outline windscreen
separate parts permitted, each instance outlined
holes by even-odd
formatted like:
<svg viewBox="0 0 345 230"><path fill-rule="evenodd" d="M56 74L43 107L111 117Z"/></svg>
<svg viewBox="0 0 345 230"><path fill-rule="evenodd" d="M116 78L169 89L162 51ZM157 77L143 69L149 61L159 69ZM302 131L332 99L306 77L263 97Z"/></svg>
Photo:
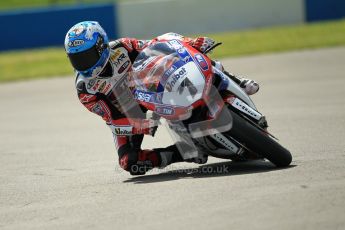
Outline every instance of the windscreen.
<svg viewBox="0 0 345 230"><path fill-rule="evenodd" d="M131 75L132 85L136 90L136 98L143 101L152 103L179 106L189 106L193 103L201 98L205 83L205 79L199 67L194 63L194 59L186 47L179 40L156 42L147 47L141 52L133 63Z"/></svg>
<svg viewBox="0 0 345 230"><path fill-rule="evenodd" d="M169 69L172 68L173 64L179 61L179 56L174 49L170 47L167 43L163 42L159 42L152 45L145 49L140 53L136 59L133 64L133 79L135 82L135 87L142 90L154 92L161 91L163 90L162 85L159 81L164 82L164 75L166 79L169 74Z"/></svg>

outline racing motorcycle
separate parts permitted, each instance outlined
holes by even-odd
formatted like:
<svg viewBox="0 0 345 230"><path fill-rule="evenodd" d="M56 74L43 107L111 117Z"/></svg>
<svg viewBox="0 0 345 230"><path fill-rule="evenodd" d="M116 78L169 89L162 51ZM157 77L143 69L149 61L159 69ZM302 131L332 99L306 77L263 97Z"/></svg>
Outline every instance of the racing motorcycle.
<svg viewBox="0 0 345 230"><path fill-rule="evenodd" d="M212 60L205 54L220 44L219 43L202 53L183 41L177 40L162 40L151 44L141 52L133 63L131 76L134 87L133 94L136 101L142 106L151 111L156 119L164 118L178 140L180 152L184 153L184 159L189 158L197 151L216 157L238 161L266 158L278 167L286 167L291 163L292 157L289 151L278 143L276 138L267 131L267 122L264 115L259 112L250 98L230 77L212 65Z"/></svg>

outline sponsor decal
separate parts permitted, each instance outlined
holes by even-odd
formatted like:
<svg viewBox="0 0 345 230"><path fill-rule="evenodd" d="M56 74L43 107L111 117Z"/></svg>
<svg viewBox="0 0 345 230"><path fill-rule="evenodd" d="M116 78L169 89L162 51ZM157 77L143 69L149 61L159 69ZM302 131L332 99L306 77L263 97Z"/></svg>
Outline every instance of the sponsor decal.
<svg viewBox="0 0 345 230"><path fill-rule="evenodd" d="M150 102L152 95L152 93L149 93L136 90L135 93L135 99L145 102Z"/></svg>
<svg viewBox="0 0 345 230"><path fill-rule="evenodd" d="M177 72L179 73L176 73L171 77L167 80L171 80L166 83L165 87L169 93L170 91L171 93L172 89L176 83L180 78L185 76L187 73L186 69L183 67Z"/></svg>
<svg viewBox="0 0 345 230"><path fill-rule="evenodd" d="M121 51L120 49L116 49L116 50L113 55L111 55L110 59L114 62L119 56L122 52Z"/></svg>
<svg viewBox="0 0 345 230"><path fill-rule="evenodd" d="M205 71L209 69L208 65L206 61L202 55L198 54L197 54L194 56L197 61L197 62L201 68L201 69Z"/></svg>
<svg viewBox="0 0 345 230"><path fill-rule="evenodd" d="M117 135L131 135L132 133L132 126L114 126L114 134Z"/></svg>
<svg viewBox="0 0 345 230"><path fill-rule="evenodd" d="M176 51L181 54L185 53L185 48L184 47L179 49Z"/></svg>
<svg viewBox="0 0 345 230"><path fill-rule="evenodd" d="M183 59L184 62L187 63L190 61L190 56L185 56Z"/></svg>
<svg viewBox="0 0 345 230"><path fill-rule="evenodd" d="M230 140L220 133L218 133L211 136L211 137L217 141L217 142L221 144L229 150L233 152L233 153L237 153L239 149L235 144L230 141Z"/></svg>
<svg viewBox="0 0 345 230"><path fill-rule="evenodd" d="M185 80L183 80L178 88L178 93L181 95L183 92L185 88L187 88L189 92L193 99L195 95L196 95L198 91L196 87L193 84L187 77Z"/></svg>
<svg viewBox="0 0 345 230"><path fill-rule="evenodd" d="M93 95L86 95L88 94L84 95L80 98L80 102L83 103L88 103L93 100L95 96Z"/></svg>
<svg viewBox="0 0 345 230"><path fill-rule="evenodd" d="M168 42L168 45L177 51L178 54L183 61L185 63L189 62L191 59L190 55L184 46L177 40L172 40Z"/></svg>
<svg viewBox="0 0 345 230"><path fill-rule="evenodd" d="M87 89L89 89L96 83L96 79L93 79L89 80L89 81L87 85Z"/></svg>
<svg viewBox="0 0 345 230"><path fill-rule="evenodd" d="M259 119L263 116L261 114L253 109L243 102L237 98L235 98L231 104L234 107L248 115L256 119L257 120L261 120Z"/></svg>
<svg viewBox="0 0 345 230"><path fill-rule="evenodd" d="M178 61L168 68L166 72L165 71L160 81L161 84L164 85L165 85L166 82L171 75L178 69L184 66L185 64L182 60Z"/></svg>
<svg viewBox="0 0 345 230"><path fill-rule="evenodd" d="M99 86L101 81L99 80L97 80L93 86L92 89L93 91L97 91L96 90Z"/></svg>
<svg viewBox="0 0 345 230"><path fill-rule="evenodd" d="M177 67L174 65L170 67L164 74L165 76L169 76L174 72L176 71Z"/></svg>
<svg viewBox="0 0 345 230"><path fill-rule="evenodd" d="M105 88L106 85L106 81L105 81L99 86L98 91L102 92L101 91Z"/></svg>
<svg viewBox="0 0 345 230"><path fill-rule="evenodd" d="M105 114L105 113L102 108L97 102L92 108L92 112L96 113L94 114L98 114L98 115L103 117Z"/></svg>
<svg viewBox="0 0 345 230"><path fill-rule="evenodd" d="M173 40L169 41L169 44L176 50L182 49L183 47L179 41L177 40Z"/></svg>
<svg viewBox="0 0 345 230"><path fill-rule="evenodd" d="M77 40L69 41L68 46L70 47L74 47L79 46L83 44L84 44L84 40L78 40L80 39Z"/></svg>
<svg viewBox="0 0 345 230"><path fill-rule="evenodd" d="M82 25L79 25L75 27L69 32L68 36L71 37L75 37L79 36L84 30L86 28Z"/></svg>
<svg viewBox="0 0 345 230"><path fill-rule="evenodd" d="M170 107L156 107L155 110L156 113L162 115L173 115L175 112L174 108Z"/></svg>
<svg viewBox="0 0 345 230"><path fill-rule="evenodd" d="M118 67L123 61L126 57L127 56L123 53L121 53L118 57L114 56L111 57L111 61L113 62L116 67Z"/></svg>
<svg viewBox="0 0 345 230"><path fill-rule="evenodd" d="M109 89L111 86L110 82L109 84L107 84L105 88L103 88L105 89L100 92L102 93L106 93Z"/></svg>
<svg viewBox="0 0 345 230"><path fill-rule="evenodd" d="M128 59L119 69L118 72L118 74L122 74L127 68L129 66L130 62Z"/></svg>

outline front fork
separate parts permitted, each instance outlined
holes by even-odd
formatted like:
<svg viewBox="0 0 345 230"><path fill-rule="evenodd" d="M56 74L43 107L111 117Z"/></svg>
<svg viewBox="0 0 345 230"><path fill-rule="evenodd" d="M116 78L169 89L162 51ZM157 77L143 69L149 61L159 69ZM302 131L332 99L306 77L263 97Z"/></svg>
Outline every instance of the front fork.
<svg viewBox="0 0 345 230"><path fill-rule="evenodd" d="M230 106L241 113L250 120L258 126L264 131L267 132L267 123L265 117L260 113L254 109L249 106L241 100L235 96L231 94L223 97L224 104L222 109L229 109L228 106ZM236 156L239 158L245 158L243 154L245 152L251 152L246 147L229 136L226 136L222 133L216 133L208 136L220 145L227 150L229 155ZM214 113L209 113L209 115L214 114Z"/></svg>

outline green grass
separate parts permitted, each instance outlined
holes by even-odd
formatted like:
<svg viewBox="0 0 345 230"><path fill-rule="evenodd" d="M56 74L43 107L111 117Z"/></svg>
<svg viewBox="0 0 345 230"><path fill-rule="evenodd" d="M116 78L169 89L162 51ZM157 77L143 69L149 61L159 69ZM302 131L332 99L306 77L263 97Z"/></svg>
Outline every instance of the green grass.
<svg viewBox="0 0 345 230"><path fill-rule="evenodd" d="M317 48L324 47L341 46L345 45L345 19L338 21L293 26L271 28L237 32L233 32L207 35L219 41L223 42L223 45L216 49L212 55L213 58L217 58L255 54L287 51L294 50ZM73 70L70 65L62 47L60 48L48 48L36 50L17 51L0 53L0 82L56 76L67 75L72 75Z"/></svg>
<svg viewBox="0 0 345 230"><path fill-rule="evenodd" d="M0 10L10 10L20 8L42 7L46 6L65 5L69 5L81 3L95 3L110 2L114 2L115 0L114 1L110 0L97 0L99 1L91 0L41 0L1 0L0 3Z"/></svg>
<svg viewBox="0 0 345 230"><path fill-rule="evenodd" d="M109 2L118 2L135 1L133 0L1 0L0 3L0 12L6 10L11 10L21 8L42 7L48 6L65 5L82 4L84 3L89 4L89 3L93 4L97 4ZM134 0L137 1L142 1L140 0Z"/></svg>
<svg viewBox="0 0 345 230"><path fill-rule="evenodd" d="M38 78L44 77L72 74L73 70L69 63L66 55L63 48L47 48L43 49L8 52L0 53L0 82L9 81L14 81L18 80Z"/></svg>
<svg viewBox="0 0 345 230"><path fill-rule="evenodd" d="M335 21L292 26L278 27L266 29L261 29L246 31L231 33L224 33L209 35L214 39L223 43L222 45L213 52L212 57L216 57L218 58L232 56L246 55L273 52L279 52L292 50L307 49L326 47L340 46L345 45L345 20L338 20L340 21Z"/></svg>

